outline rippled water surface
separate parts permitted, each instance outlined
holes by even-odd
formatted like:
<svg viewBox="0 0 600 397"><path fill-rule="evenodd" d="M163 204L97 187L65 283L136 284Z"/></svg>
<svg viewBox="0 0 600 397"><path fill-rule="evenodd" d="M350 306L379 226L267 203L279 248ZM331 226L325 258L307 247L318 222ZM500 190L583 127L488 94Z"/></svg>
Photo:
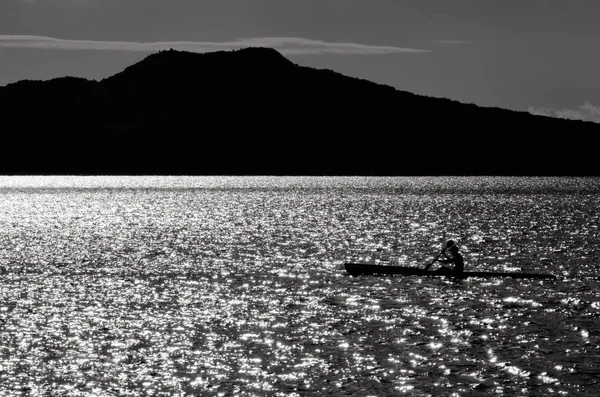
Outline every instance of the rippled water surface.
<svg viewBox="0 0 600 397"><path fill-rule="evenodd" d="M600 180L564 178L285 178L263 177L0 177L0 396L262 396L355 395L360 396L597 395L600 367L600 216ZM471 279L455 282L437 277L387 276L347 276L342 267L348 261L423 267L449 238L460 244L469 270L497 270L553 273L558 280Z"/></svg>

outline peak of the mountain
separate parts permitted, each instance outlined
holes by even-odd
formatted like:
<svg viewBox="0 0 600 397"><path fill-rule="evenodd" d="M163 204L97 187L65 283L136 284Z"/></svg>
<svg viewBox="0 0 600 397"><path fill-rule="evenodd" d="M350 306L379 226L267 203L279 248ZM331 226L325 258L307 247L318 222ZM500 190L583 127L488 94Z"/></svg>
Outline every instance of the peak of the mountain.
<svg viewBox="0 0 600 397"><path fill-rule="evenodd" d="M103 80L102 83L112 86L120 84L145 84L149 83L158 84L169 84L178 82L212 84L219 80L221 84L227 84L227 81L240 81L259 78L264 79L270 75L278 75L297 67L275 50L266 48L247 48L241 50L204 53L196 53L172 50L163 51L150 55L141 61L127 68L122 72Z"/></svg>

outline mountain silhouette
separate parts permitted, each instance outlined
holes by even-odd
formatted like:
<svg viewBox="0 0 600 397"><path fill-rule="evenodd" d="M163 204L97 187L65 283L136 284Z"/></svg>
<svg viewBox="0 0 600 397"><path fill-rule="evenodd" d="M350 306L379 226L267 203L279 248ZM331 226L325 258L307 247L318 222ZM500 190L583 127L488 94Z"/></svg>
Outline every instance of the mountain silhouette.
<svg viewBox="0 0 600 397"><path fill-rule="evenodd" d="M4 153L0 159L0 174L104 174L273 175L600 175L591 142L600 127L594 123L551 118L497 108L486 108L447 99L422 96L327 70L296 65L272 48L248 48L240 50L199 54L172 50L153 54L113 76L97 81L68 77L44 81L21 81L0 88L0 116Z"/></svg>

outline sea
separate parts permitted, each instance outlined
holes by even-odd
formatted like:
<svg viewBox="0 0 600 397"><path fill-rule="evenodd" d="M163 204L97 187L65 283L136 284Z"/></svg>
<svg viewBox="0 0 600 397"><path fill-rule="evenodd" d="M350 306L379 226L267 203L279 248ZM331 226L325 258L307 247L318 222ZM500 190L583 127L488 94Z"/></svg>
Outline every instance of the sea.
<svg viewBox="0 0 600 397"><path fill-rule="evenodd" d="M0 176L0 396L404 396L595 396L600 391L600 178L534 177L350 177ZM343 266L346 262L425 267L451 238L465 257L466 270L539 272L557 275L557 280L496 278L456 280L439 277L393 276L349 276Z"/></svg>

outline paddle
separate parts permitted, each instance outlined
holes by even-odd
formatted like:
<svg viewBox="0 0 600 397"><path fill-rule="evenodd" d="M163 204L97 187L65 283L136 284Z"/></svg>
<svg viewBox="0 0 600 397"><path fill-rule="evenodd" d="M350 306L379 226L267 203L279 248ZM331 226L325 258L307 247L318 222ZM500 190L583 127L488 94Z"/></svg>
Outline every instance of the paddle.
<svg viewBox="0 0 600 397"><path fill-rule="evenodd" d="M435 257L433 261L425 266L424 270L428 270L437 260L440 256L441 254L442 256L443 251L441 252Z"/></svg>
<svg viewBox="0 0 600 397"><path fill-rule="evenodd" d="M433 261L425 266L424 270L428 270L438 259L444 252L452 246L454 245L454 241L453 240L449 240L446 244L446 245L434 259Z"/></svg>

